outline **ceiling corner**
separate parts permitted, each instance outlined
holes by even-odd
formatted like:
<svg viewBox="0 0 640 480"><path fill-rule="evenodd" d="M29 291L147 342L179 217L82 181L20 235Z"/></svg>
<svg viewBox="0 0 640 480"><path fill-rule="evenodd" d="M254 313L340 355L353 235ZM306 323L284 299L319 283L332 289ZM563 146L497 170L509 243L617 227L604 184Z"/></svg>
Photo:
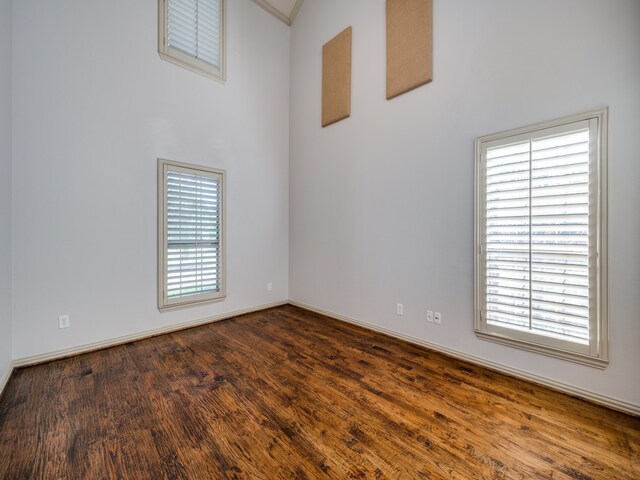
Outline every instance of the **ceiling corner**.
<svg viewBox="0 0 640 480"><path fill-rule="evenodd" d="M302 5L303 1L304 0L296 0L296 1L292 10L289 16L289 25L293 24L294 21Z"/></svg>
<svg viewBox="0 0 640 480"><path fill-rule="evenodd" d="M252 1L283 22L288 25L292 24L304 0L252 0Z"/></svg>

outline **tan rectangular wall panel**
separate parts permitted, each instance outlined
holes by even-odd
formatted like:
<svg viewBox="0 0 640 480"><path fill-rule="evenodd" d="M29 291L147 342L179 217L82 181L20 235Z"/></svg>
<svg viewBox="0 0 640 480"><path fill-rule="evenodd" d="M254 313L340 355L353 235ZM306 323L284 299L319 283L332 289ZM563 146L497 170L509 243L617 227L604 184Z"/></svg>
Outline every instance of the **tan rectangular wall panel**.
<svg viewBox="0 0 640 480"><path fill-rule="evenodd" d="M351 61L352 39L352 26L343 31L323 46L322 67L322 128L349 117L351 112Z"/></svg>
<svg viewBox="0 0 640 480"><path fill-rule="evenodd" d="M432 81L433 72L433 17L432 0L387 0L386 5L387 39L387 100Z"/></svg>

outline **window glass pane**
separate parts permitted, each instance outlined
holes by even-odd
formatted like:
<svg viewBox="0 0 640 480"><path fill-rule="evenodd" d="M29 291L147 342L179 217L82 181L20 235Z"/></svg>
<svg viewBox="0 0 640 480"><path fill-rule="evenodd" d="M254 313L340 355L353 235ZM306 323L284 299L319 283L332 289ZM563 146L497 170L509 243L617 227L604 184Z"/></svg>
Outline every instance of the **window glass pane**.
<svg viewBox="0 0 640 480"><path fill-rule="evenodd" d="M188 173L168 170L167 175L167 209L166 213L167 223L167 298L172 299L180 297L217 292L220 287L220 263L219 259L220 227L220 183L218 179L196 173Z"/></svg>
<svg viewBox="0 0 640 480"><path fill-rule="evenodd" d="M589 130L585 128L547 137L533 137L519 143L499 145L486 149L485 244L486 309L488 324L549 336L576 343L589 344Z"/></svg>
<svg viewBox="0 0 640 480"><path fill-rule="evenodd" d="M179 50L187 55L216 67L221 68L221 0L168 0L167 9L167 42L168 46Z"/></svg>

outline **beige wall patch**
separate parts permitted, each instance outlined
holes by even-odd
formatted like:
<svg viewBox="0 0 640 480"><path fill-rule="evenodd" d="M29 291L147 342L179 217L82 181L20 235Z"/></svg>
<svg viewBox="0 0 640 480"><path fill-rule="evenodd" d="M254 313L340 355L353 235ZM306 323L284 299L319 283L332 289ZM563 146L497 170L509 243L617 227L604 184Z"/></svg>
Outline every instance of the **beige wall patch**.
<svg viewBox="0 0 640 480"><path fill-rule="evenodd" d="M431 81L433 77L433 15L432 0L387 0L386 5L387 40L387 99L393 98Z"/></svg>
<svg viewBox="0 0 640 480"><path fill-rule="evenodd" d="M323 46L322 63L322 128L349 117L351 113L351 62L352 40L352 26L343 31Z"/></svg>

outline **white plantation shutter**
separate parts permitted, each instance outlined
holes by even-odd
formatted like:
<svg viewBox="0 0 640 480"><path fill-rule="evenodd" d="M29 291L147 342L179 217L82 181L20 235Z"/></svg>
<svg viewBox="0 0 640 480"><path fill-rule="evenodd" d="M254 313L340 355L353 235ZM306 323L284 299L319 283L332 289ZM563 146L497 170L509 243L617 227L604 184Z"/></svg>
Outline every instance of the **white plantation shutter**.
<svg viewBox="0 0 640 480"><path fill-rule="evenodd" d="M175 48L193 57L219 68L221 56L221 0L167 0L167 40L169 47Z"/></svg>
<svg viewBox="0 0 640 480"><path fill-rule="evenodd" d="M163 205L162 220L163 224L162 253L163 277L162 281L161 304L165 306L203 301L221 297L222 293L222 173L205 169L188 168L174 162L163 161Z"/></svg>
<svg viewBox="0 0 640 480"><path fill-rule="evenodd" d="M602 331L599 312L600 290L598 248L601 230L599 213L600 201L598 120L591 118L504 136L481 142L478 207L479 274L478 279L479 310L481 330L592 356L601 356L602 346L599 342Z"/></svg>
<svg viewBox="0 0 640 480"><path fill-rule="evenodd" d="M549 138L539 138L532 140L531 180L531 319L531 330L559 337L569 341L588 344L590 335L589 308L589 280L591 263L596 261L596 251L590 243L590 236L595 238L596 216L590 217L589 205L590 131L586 128L573 132L568 132Z"/></svg>
<svg viewBox="0 0 640 480"><path fill-rule="evenodd" d="M589 129L581 130L543 139L534 139L514 145L493 147L487 150L486 263L487 303L487 320L492 324L520 327L559 337L571 341L588 344L589 333Z"/></svg>
<svg viewBox="0 0 640 480"><path fill-rule="evenodd" d="M226 6L226 0L159 0L160 4L159 35L159 51L162 58L213 78L224 80L224 13Z"/></svg>

